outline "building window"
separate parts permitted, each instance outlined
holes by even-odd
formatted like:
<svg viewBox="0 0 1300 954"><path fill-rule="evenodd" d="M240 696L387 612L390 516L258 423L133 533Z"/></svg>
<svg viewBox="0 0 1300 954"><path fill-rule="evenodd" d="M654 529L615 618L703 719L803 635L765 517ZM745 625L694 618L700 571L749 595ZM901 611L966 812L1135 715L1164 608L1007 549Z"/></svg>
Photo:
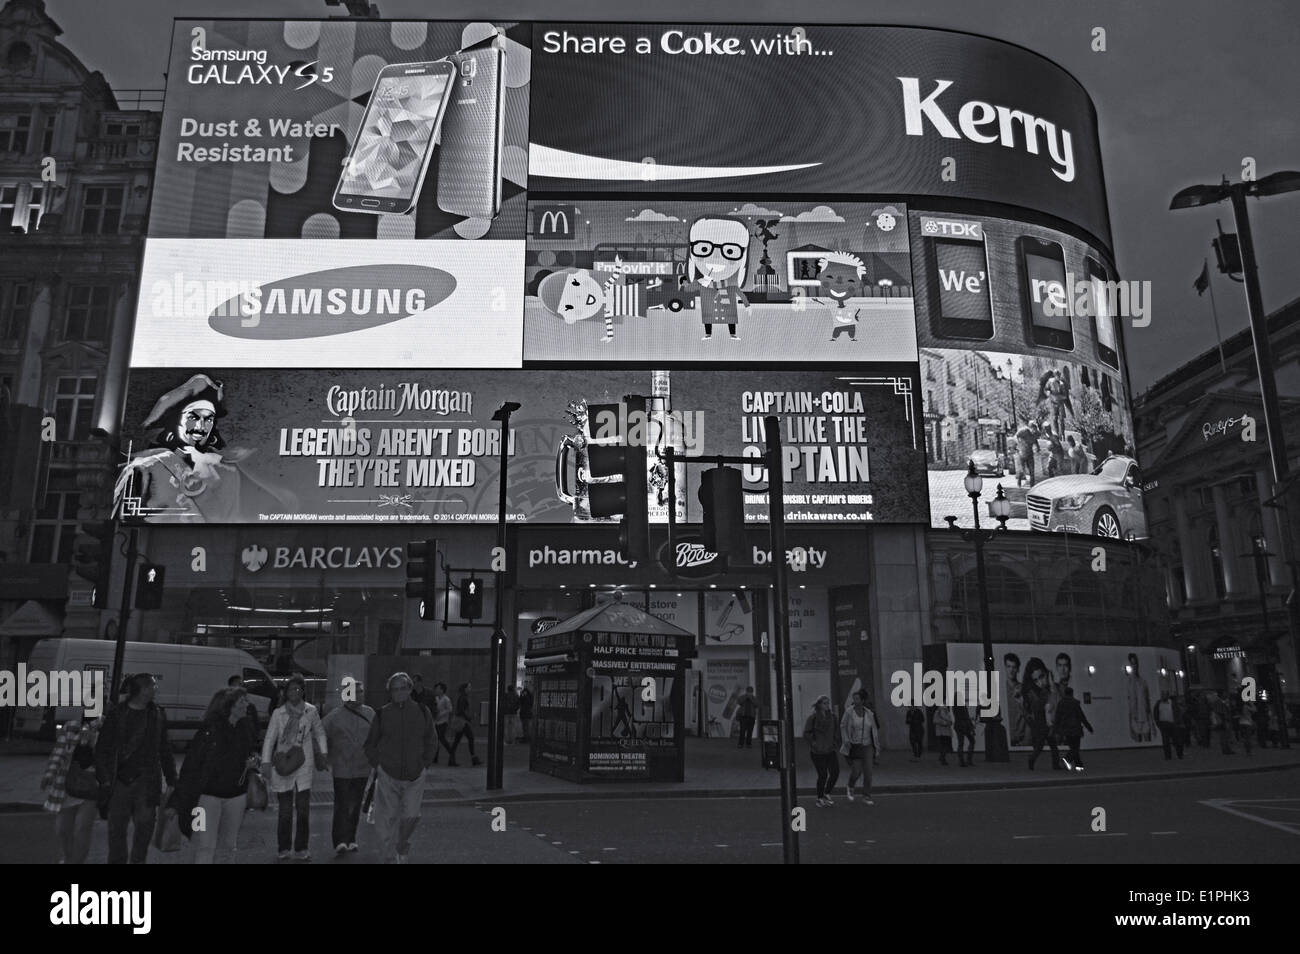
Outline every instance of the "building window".
<svg viewBox="0 0 1300 954"><path fill-rule="evenodd" d="M6 286L0 286L0 342L7 344L20 344L26 335L28 317L30 310L31 285L14 283Z"/></svg>
<svg viewBox="0 0 1300 954"><path fill-rule="evenodd" d="M1211 526L1208 536L1208 545L1214 582L1217 598L1221 600L1226 596L1226 586L1222 554L1219 545L1217 526Z"/></svg>
<svg viewBox="0 0 1300 954"><path fill-rule="evenodd" d="M89 286L70 286L68 294L67 315L64 339L90 343L106 341L112 303L112 286Z"/></svg>
<svg viewBox="0 0 1300 954"><path fill-rule="evenodd" d="M120 223L123 204L124 186L86 186L83 193L81 234L116 234Z"/></svg>
<svg viewBox="0 0 1300 954"><path fill-rule="evenodd" d="M34 231L38 226L44 211L45 188L39 184L16 183L0 184L0 232L7 232L13 229L21 229L26 232Z"/></svg>
<svg viewBox="0 0 1300 954"><path fill-rule="evenodd" d="M44 201L45 191L43 186L32 186L26 212L25 231L30 233L38 230L44 210Z"/></svg>
<svg viewBox="0 0 1300 954"><path fill-rule="evenodd" d="M9 152L22 154L27 152L32 119L31 114L8 113L0 113L0 152Z"/></svg>
<svg viewBox="0 0 1300 954"><path fill-rule="evenodd" d="M23 42L15 42L8 47L5 58L6 67L12 71L18 71L30 68L33 57L32 47Z"/></svg>
<svg viewBox="0 0 1300 954"><path fill-rule="evenodd" d="M57 121L57 115L46 115L43 119L43 125L41 149L43 154L48 155L53 151L53 142Z"/></svg>
<svg viewBox="0 0 1300 954"><path fill-rule="evenodd" d="M29 563L72 563L74 541L78 525L77 517L80 504L79 493L70 490L52 489L45 494L44 500L36 513L32 529L32 539Z"/></svg>
<svg viewBox="0 0 1300 954"><path fill-rule="evenodd" d="M55 402L56 439L62 441L76 441L88 439L92 424L95 398L97 387L97 376L61 377L57 379Z"/></svg>
<svg viewBox="0 0 1300 954"><path fill-rule="evenodd" d="M140 124L134 123L111 122L105 124L105 135L109 137L131 137L140 135Z"/></svg>

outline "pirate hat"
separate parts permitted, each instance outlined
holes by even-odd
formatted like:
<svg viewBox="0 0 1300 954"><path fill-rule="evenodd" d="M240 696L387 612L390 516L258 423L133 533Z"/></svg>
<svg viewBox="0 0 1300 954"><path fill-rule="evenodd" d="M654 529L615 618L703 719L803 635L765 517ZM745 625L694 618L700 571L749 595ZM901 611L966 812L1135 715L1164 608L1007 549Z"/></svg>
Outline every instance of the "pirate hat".
<svg viewBox="0 0 1300 954"><path fill-rule="evenodd" d="M145 428L157 425L170 426L175 415L187 405L196 401L205 400L213 404L216 417L224 417L227 413L223 400L224 387L220 382L216 382L204 374L195 374L183 384L165 393L158 399L143 425Z"/></svg>

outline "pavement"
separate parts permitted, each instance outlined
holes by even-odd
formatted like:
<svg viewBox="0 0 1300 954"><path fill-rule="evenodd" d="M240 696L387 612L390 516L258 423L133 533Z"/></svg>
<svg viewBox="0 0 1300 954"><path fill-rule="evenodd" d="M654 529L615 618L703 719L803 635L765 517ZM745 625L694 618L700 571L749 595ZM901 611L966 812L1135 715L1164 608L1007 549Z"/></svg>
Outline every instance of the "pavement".
<svg viewBox="0 0 1300 954"><path fill-rule="evenodd" d="M1291 749L1255 748L1253 754L1222 755L1217 748L1190 747L1183 760L1164 761L1160 747L1082 751L1086 767L1084 772L1051 771L1045 754L1034 771L1026 769L1027 753L1013 752L1010 763L986 763L979 752L972 767L958 767L955 755L949 754L949 766L941 766L934 752L915 763L906 749L885 751L874 773L874 790L895 793L1040 787L1091 782L1122 782L1271 770L1300 766L1300 744L1293 741ZM463 755L456 769L442 764L431 767L424 803L499 804L523 801L598 799L763 796L778 792L779 772L762 769L759 748L738 749L733 740L687 737L685 779L682 783L627 781L581 784L530 771L526 744L507 745L502 790L488 792L485 767L471 767ZM40 809L43 799L39 788L50 746L21 742L0 744L0 812ZM815 794L815 773L804 742L797 740L796 776L801 794ZM332 776L320 771L312 790L312 805L333 805ZM478 755L486 756L485 746L479 744Z"/></svg>

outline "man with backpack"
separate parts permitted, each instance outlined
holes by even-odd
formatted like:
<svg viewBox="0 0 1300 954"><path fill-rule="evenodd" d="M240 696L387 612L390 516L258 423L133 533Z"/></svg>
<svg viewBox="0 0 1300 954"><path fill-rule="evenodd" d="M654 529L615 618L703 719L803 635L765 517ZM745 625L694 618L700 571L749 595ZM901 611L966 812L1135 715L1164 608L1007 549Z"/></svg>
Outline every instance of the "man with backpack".
<svg viewBox="0 0 1300 954"><path fill-rule="evenodd" d="M414 681L404 672L397 672L390 677L387 685L392 701L380 709L371 724L364 748L367 760L376 770L374 802L375 822L381 846L381 855L403 865L408 860L411 837L419 821L421 800L425 787L425 773L438 754L433 718L428 709L410 699Z"/></svg>

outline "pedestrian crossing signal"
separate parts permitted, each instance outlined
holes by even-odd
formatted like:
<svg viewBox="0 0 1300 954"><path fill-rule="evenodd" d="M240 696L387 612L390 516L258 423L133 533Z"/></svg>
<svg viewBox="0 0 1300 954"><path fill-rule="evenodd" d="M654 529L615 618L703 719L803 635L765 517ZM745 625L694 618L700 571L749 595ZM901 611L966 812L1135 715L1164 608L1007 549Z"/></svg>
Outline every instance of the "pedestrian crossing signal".
<svg viewBox="0 0 1300 954"><path fill-rule="evenodd" d="M460 615L462 619L470 621L477 620L483 616L482 580L475 577L470 577L461 581L459 586L460 600Z"/></svg>

